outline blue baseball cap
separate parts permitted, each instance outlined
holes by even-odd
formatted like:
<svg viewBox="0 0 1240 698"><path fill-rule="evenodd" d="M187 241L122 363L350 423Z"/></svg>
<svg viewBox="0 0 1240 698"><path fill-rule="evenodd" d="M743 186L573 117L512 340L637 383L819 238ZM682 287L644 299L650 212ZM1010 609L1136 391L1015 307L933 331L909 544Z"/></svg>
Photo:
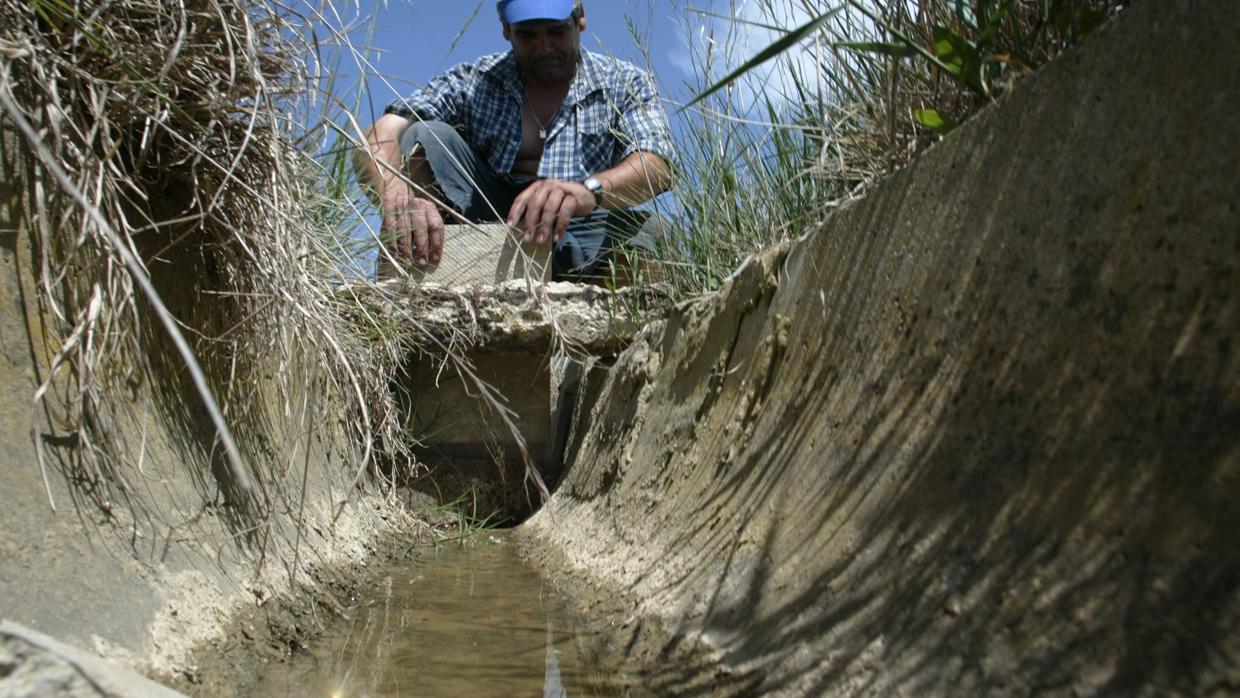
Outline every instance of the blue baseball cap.
<svg viewBox="0 0 1240 698"><path fill-rule="evenodd" d="M564 20L571 16L574 5L574 0L499 0L498 5L499 12L505 24L516 24L522 22L534 20Z"/></svg>

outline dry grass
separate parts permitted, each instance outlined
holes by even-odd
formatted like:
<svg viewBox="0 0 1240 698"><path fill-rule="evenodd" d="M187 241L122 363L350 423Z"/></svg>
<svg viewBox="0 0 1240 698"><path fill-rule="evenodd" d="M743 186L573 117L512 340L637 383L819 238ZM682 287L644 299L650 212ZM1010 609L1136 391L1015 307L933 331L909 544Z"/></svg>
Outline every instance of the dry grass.
<svg viewBox="0 0 1240 698"><path fill-rule="evenodd" d="M118 505L156 524L170 506L143 471L145 425L153 413L167 425L202 496L263 564L285 523L303 524L312 451L327 452L342 471L328 473L337 514L360 487L377 484L388 491L418 470L389 384L406 360L435 361L473 385L483 408L524 447L504 399L478 378L464 354L473 340L468 331L445 337L420 326L416 304L373 301L404 289L378 286L356 276L357 235L366 207L351 171L349 146L361 127L348 116L350 98L333 77L343 60L367 71L365 52L352 45L347 16L330 2L289 5L231 0L83 2L0 0L0 122L10 183L20 188L22 244L31 250L35 309L46 345L35 347L38 381L35 439L46 482L53 467L68 481L77 506L112 513ZM299 534L285 557L297 564ZM528 476L545 495L546 489L532 467Z"/></svg>
<svg viewBox="0 0 1240 698"><path fill-rule="evenodd" d="M55 457L80 499L105 509L119 502L140 505L143 444L125 443L123 426L142 423L150 409L181 428L184 449L205 454L223 502L244 517L264 516L275 498L296 499L285 487L291 464L276 461L269 434L308 429L305 440L320 439L354 448L348 479L360 483L380 460L410 465L387 383L406 351L397 338L361 325L351 294L338 292L342 247L322 215L324 166L298 145L318 126L295 120L320 104L310 32L323 16L310 10L304 17L273 4L220 0L92 2L3 0L0 4L0 119L17 171L44 335L48 339L36 402L54 433L33 435L45 460Z"/></svg>

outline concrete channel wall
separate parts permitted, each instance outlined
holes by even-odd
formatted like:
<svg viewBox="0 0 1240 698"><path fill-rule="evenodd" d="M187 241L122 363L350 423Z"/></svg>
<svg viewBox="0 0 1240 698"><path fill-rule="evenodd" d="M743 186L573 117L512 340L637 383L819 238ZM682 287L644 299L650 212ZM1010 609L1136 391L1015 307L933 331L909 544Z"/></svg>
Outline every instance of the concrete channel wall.
<svg viewBox="0 0 1240 698"><path fill-rule="evenodd" d="M716 297L682 307L665 323L645 332L588 394L586 432L559 492L523 529L551 571L638 599L640 613L717 647L716 679L680 683L664 669L666 693L841 696L1012 695L1236 695L1240 690L1240 282L1240 48L1240 4L1219 0L1138 1L1079 49L1071 51L865 196L838 211L799 242L752 259Z"/></svg>

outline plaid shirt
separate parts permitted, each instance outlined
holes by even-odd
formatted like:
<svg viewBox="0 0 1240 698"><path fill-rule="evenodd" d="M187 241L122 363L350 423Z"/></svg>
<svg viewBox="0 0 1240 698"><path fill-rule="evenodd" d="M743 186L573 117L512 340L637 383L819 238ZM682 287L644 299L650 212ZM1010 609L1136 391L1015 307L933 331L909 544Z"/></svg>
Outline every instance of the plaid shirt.
<svg viewBox="0 0 1240 698"><path fill-rule="evenodd" d="M673 158L670 130L651 77L633 65L583 50L581 63L561 108L547 126L548 132L538 173L538 177L577 182L615 165L635 151L656 153L671 165ZM461 64L436 77L409 98L391 103L385 111L412 119L437 120L451 124L498 175L510 174L521 140L524 89L513 53L487 55L471 63Z"/></svg>

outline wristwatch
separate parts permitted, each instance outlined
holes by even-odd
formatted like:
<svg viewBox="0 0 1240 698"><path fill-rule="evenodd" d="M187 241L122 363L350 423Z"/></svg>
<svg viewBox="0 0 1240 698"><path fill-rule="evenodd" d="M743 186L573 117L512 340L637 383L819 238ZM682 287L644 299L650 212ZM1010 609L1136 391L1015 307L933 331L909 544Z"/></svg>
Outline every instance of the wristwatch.
<svg viewBox="0 0 1240 698"><path fill-rule="evenodd" d="M590 176L581 183L593 194L596 207L602 208L602 200L605 189L604 184L598 177Z"/></svg>

